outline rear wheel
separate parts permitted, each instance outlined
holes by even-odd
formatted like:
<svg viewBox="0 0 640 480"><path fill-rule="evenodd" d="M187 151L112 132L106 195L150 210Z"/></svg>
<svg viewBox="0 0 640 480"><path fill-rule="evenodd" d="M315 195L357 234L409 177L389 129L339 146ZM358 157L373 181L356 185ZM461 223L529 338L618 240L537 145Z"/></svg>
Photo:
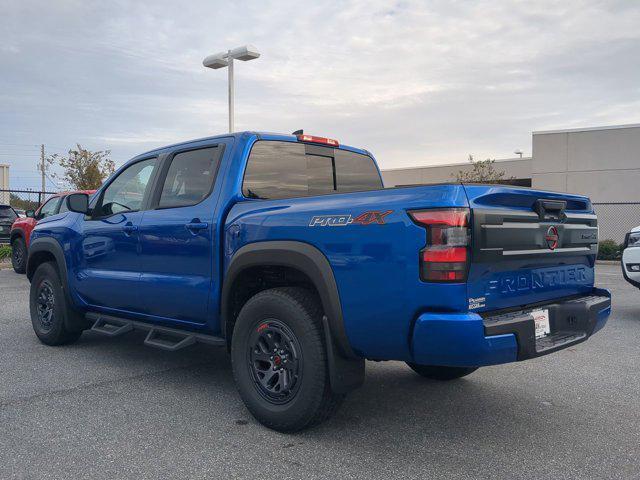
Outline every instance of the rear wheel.
<svg viewBox="0 0 640 480"><path fill-rule="evenodd" d="M242 308L233 331L231 353L234 376L238 390L247 408L258 421L269 428L284 432L291 432L315 426L328 418L336 411L344 396L332 392L330 387L326 353L323 340L321 307L315 296L305 289L288 287L266 290L255 295Z"/></svg>
<svg viewBox="0 0 640 480"><path fill-rule="evenodd" d="M12 266L15 272L23 275L26 271L27 251L25 241L21 237L17 237L11 244L12 248Z"/></svg>
<svg viewBox="0 0 640 480"><path fill-rule="evenodd" d="M49 262L39 265L32 280L30 291L30 313L34 332L42 343L53 346L67 344L77 341L82 334L82 330L72 330L67 328L66 316L75 314L67 306L57 269L53 263Z"/></svg>
<svg viewBox="0 0 640 480"><path fill-rule="evenodd" d="M457 379L469 375L478 369L478 367L458 367L436 366L419 365L414 363L407 362L407 364L410 368L423 377L434 380L445 381Z"/></svg>

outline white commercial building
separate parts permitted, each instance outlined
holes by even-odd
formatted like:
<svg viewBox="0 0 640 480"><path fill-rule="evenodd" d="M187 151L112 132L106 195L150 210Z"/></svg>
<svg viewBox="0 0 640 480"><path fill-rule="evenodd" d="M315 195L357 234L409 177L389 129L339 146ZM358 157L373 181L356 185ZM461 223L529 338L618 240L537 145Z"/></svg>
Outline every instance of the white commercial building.
<svg viewBox="0 0 640 480"><path fill-rule="evenodd" d="M513 177L512 183L540 189L583 194L590 197L600 218L601 239L611 238L621 243L626 232L640 223L640 124L532 132L532 158L497 160L495 165L498 170L505 171L507 177ZM454 164L383 170L382 174L387 187L405 185L434 183L455 181L455 175L459 170L471 168L467 162Z"/></svg>
<svg viewBox="0 0 640 480"><path fill-rule="evenodd" d="M9 204L10 196L8 192L2 192L2 190L9 190L9 165L4 164L0 164L0 204Z"/></svg>

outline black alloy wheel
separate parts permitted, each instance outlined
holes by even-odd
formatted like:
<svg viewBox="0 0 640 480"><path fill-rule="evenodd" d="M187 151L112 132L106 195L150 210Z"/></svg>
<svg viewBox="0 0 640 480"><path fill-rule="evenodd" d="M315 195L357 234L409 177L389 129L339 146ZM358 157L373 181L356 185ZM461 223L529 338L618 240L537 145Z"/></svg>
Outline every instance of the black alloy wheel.
<svg viewBox="0 0 640 480"><path fill-rule="evenodd" d="M59 273L56 264L52 262L46 262L38 266L31 280L30 295L29 299L31 322L36 335L42 343L53 346L73 343L78 340L81 335L86 323L81 315L68 307Z"/></svg>
<svg viewBox="0 0 640 480"><path fill-rule="evenodd" d="M37 291L36 295L37 301L37 318L43 333L49 332L52 328L54 319L56 302L53 287L51 283L47 278L37 286Z"/></svg>
<svg viewBox="0 0 640 480"><path fill-rule="evenodd" d="M300 387L303 359L300 344L292 330L279 320L267 319L254 329L249 343L248 360L250 369L252 373L256 388L262 397L274 404L284 404L294 397Z"/></svg>
<svg viewBox="0 0 640 480"><path fill-rule="evenodd" d="M16 237L13 241L11 245L12 249L12 254L11 259L13 268L16 273L23 274L26 272L27 254L26 246L24 240L20 237Z"/></svg>
<svg viewBox="0 0 640 480"><path fill-rule="evenodd" d="M331 390L327 353L325 348L322 321L323 312L321 303L316 293L300 287L278 287L261 291L250 298L242 307L235 323L231 340L231 356L234 378L241 397L251 414L265 426L281 432L292 432L315 426L327 419L336 411L345 396Z"/></svg>

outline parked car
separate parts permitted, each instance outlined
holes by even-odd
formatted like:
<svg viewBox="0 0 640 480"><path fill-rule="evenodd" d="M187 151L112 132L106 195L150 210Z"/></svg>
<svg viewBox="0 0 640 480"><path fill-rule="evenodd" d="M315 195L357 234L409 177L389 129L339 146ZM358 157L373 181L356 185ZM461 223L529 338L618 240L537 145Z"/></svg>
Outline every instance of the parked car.
<svg viewBox="0 0 640 480"><path fill-rule="evenodd" d="M372 154L322 137L243 132L168 146L138 156L117 171L90 200L86 194L71 194L66 200L70 213L41 220L33 231L27 268L32 326L39 339L50 346L75 342L86 328L112 337L137 329L149 332L144 344L173 351L198 342L229 348L235 383L248 410L266 426L281 431L295 431L318 424L335 412L346 393L363 384L366 359L403 361L418 374L428 379L451 380L468 375L480 367L539 357L582 342L603 327L610 313L610 293L594 286L594 266L597 250L597 219L590 200L583 196L500 185L447 184L385 189Z"/></svg>
<svg viewBox="0 0 640 480"><path fill-rule="evenodd" d="M29 210L25 212L25 216L16 219L10 228L10 243L12 247L12 264L13 268L16 273L25 273L26 269L26 264L31 233L37 222L47 217L66 211L66 205L63 200L71 193L84 193L90 195L96 192L93 190L84 190L73 192L62 192L52 196L47 200L35 211Z"/></svg>
<svg viewBox="0 0 640 480"><path fill-rule="evenodd" d="M20 218L26 218L26 211L21 209L14 209Z"/></svg>
<svg viewBox="0 0 640 480"><path fill-rule="evenodd" d="M640 226L637 226L628 233L625 238L623 254L622 255L622 269L624 277L629 283L636 287L640 288Z"/></svg>
<svg viewBox="0 0 640 480"><path fill-rule="evenodd" d="M13 223L18 217L17 212L9 205L4 205L0 204L0 244L6 244L10 243L10 235L11 227Z"/></svg>

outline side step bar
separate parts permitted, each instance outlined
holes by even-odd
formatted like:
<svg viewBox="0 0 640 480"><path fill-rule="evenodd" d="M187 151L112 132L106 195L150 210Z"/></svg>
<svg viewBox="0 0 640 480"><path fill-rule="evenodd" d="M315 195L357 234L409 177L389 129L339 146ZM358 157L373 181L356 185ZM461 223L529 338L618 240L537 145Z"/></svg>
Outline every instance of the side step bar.
<svg viewBox="0 0 640 480"><path fill-rule="evenodd" d="M86 314L86 319L94 322L91 331L112 337L118 336L136 330L140 330L148 332L144 342L145 345L154 347L169 351L175 351L197 343L203 343L216 346L226 346L226 340L220 337L155 325L148 323L130 320L113 316L90 312Z"/></svg>

